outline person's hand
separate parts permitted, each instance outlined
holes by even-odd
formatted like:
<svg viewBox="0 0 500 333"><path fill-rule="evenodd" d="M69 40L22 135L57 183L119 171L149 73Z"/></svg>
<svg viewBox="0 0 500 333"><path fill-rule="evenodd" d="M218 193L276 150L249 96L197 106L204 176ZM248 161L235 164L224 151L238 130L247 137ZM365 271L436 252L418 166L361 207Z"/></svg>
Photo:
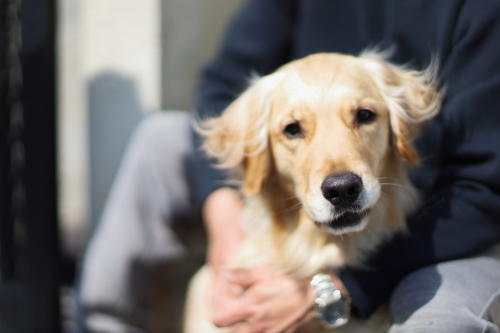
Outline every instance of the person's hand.
<svg viewBox="0 0 500 333"><path fill-rule="evenodd" d="M217 309L213 322L220 327L234 327L234 332L239 333L262 332L295 332L299 330L312 333L320 331L322 327L315 319L314 302L316 297L314 289L310 285L310 278L296 279L286 274L276 272L273 268L265 266L246 271L236 271L225 274L229 282L240 286L245 290L238 299L234 300L223 310Z"/></svg>
<svg viewBox="0 0 500 333"><path fill-rule="evenodd" d="M244 287L230 282L227 278L227 272L224 268L229 262L239 246L242 238L242 233L240 227L240 223L243 210L243 204L240 195L235 190L228 188L222 188L213 192L206 200L203 210L204 221L208 232L208 241L207 262L214 272L214 281L211 300L214 312L211 316L215 319L226 312L234 300L241 296Z"/></svg>

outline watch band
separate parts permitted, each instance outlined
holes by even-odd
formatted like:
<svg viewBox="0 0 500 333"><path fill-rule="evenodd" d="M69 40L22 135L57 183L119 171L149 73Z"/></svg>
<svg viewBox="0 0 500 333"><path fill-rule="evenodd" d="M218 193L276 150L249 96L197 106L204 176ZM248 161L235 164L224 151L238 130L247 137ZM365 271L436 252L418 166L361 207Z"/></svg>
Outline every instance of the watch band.
<svg viewBox="0 0 500 333"><path fill-rule="evenodd" d="M343 326L348 322L350 314L350 299L343 296L341 292L332 281L330 275L323 273L318 273L312 277L310 284L312 285L315 290L317 297L315 301L315 306L318 317L322 321L326 328L333 328Z"/></svg>

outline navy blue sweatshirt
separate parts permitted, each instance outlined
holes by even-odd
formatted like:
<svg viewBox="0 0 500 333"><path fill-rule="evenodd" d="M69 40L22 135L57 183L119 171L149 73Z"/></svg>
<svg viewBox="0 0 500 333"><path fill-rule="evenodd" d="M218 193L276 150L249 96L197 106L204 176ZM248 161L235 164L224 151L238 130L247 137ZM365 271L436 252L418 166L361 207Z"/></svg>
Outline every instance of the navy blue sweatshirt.
<svg viewBox="0 0 500 333"><path fill-rule="evenodd" d="M359 317L367 317L386 300L397 283L407 274L423 266L475 254L500 240L500 2L495 0L251 0L244 5L229 27L219 54L205 69L199 92L197 110L202 118L218 114L244 90L252 73L269 74L285 63L317 52L334 52L358 54L367 47L379 46L396 48L391 61L423 69L434 56L439 60L441 81L446 88L445 101L438 117L427 127L417 143L422 165L411 174L413 182L423 195L424 203L417 213L408 218L411 235L398 237L371 256L363 268L341 270L340 276L351 294ZM192 160L192 167L198 170L198 178L194 180L200 205L209 193L222 185L221 173L212 169L201 153Z"/></svg>

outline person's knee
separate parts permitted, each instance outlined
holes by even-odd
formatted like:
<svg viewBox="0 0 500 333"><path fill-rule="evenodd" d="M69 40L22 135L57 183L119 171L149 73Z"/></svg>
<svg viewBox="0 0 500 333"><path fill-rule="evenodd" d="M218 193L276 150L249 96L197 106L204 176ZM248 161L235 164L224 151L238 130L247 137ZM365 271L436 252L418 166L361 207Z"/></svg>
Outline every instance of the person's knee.
<svg viewBox="0 0 500 333"><path fill-rule="evenodd" d="M475 308L470 306L468 291L464 290L459 281L452 282L448 277L445 282L442 277L443 267L439 270L437 266L429 266L411 273L398 284L390 299L390 309L394 322L389 333L436 332L491 332L500 333L499 328L490 322L482 318ZM451 265L445 268L447 276L450 272L460 274L455 268Z"/></svg>
<svg viewBox="0 0 500 333"><path fill-rule="evenodd" d="M190 124L190 118L188 112L174 111L167 111L163 112L157 112L147 115L139 124L133 134L133 140L136 142L140 142L141 145L147 145L149 146L154 145L160 140L165 137L174 138L183 138L188 137L188 135Z"/></svg>
<svg viewBox="0 0 500 333"><path fill-rule="evenodd" d="M407 322L420 309L430 306L430 302L434 299L437 291L441 285L441 277L434 266L430 266L413 272L402 280L395 289L390 300L390 310L396 325L397 325Z"/></svg>
<svg viewBox="0 0 500 333"><path fill-rule="evenodd" d="M388 333L420 333L467 332L500 333L500 329L493 323L477 316L464 307L455 307L451 302L448 307L433 307L429 308L425 311L417 311L403 321L395 322L391 327Z"/></svg>

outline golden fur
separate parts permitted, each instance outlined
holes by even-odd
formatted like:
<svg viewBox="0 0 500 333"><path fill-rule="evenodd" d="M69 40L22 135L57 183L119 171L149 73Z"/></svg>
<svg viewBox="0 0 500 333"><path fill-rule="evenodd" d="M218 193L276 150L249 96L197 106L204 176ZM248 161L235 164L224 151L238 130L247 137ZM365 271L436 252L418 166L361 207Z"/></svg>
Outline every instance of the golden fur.
<svg viewBox="0 0 500 333"><path fill-rule="evenodd" d="M236 171L236 177L240 180L246 207L242 227L246 236L243 244L231 263L231 268L247 268L263 264L270 264L297 277L306 277L327 269L359 265L367 254L397 232L405 232L405 215L415 208L416 195L406 175L406 164L417 164L418 157L412 142L422 123L432 118L440 107L441 94L436 90L435 65L421 72L387 63L382 55L375 52L366 52L358 57L336 54L316 54L287 64L274 73L256 80L220 117L204 120L198 129L206 139L204 148L209 155L218 158L220 168ZM358 175L362 180L363 187L359 196L357 210L367 212L357 224L336 228L335 221L342 213L323 196L321 186L326 177L348 172ZM220 332L210 322L210 309L208 293L211 273L209 268L205 266L193 280L186 309L186 332ZM369 123L357 123L358 110L369 110L377 116ZM291 138L283 133L289 124L299 124L301 131L300 136Z"/></svg>

